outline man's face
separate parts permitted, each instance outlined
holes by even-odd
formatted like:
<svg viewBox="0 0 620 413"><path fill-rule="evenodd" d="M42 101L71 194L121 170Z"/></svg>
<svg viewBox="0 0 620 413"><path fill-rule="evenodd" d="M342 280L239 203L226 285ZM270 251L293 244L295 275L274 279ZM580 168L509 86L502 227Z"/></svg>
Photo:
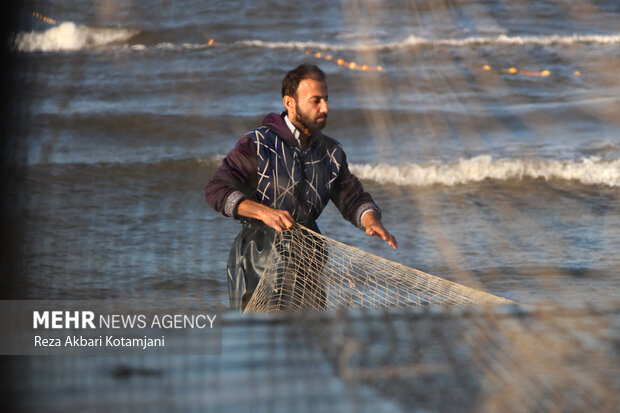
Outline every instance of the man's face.
<svg viewBox="0 0 620 413"><path fill-rule="evenodd" d="M306 128L311 133L322 129L326 126L326 122L328 114L328 92L326 82L308 78L301 81L297 90L297 96L294 109L295 113L291 113L293 119Z"/></svg>

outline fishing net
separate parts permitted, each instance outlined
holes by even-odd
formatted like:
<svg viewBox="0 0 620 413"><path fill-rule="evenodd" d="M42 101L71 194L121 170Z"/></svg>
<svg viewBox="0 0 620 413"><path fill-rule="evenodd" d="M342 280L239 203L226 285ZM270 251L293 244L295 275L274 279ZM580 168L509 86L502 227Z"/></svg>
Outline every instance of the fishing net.
<svg viewBox="0 0 620 413"><path fill-rule="evenodd" d="M16 411L74 411L107 412L112 411L187 412L368 412L399 413L420 412L592 412L617 413L620 405L620 306L563 307L499 306L435 306L360 311L356 310L282 312L276 313L226 314L223 326L222 354L207 356L173 355L71 355L7 358L5 366L16 372L5 386L16 399ZM190 335L187 342L188 350L201 343Z"/></svg>
<svg viewBox="0 0 620 413"><path fill-rule="evenodd" d="M618 357L618 308L572 308L568 306L531 307L518 305L509 300L395 263L298 226L276 234L269 263L245 312L282 311L267 320L271 327L281 321L285 326L284 342L294 343L289 349L278 347L278 357L284 357L293 370L299 368L300 375L312 374L321 377L320 368L309 371L310 366L329 365L351 397L354 411L479 411L484 412L511 411L617 411L619 385L615 367ZM329 389L306 382L304 393L329 394ZM257 322L256 314L240 320L244 324ZM316 381L329 382L329 375ZM324 309L337 311L301 311Z"/></svg>
<svg viewBox="0 0 620 413"><path fill-rule="evenodd" d="M271 252L270 265L266 268L256 289L245 310L251 312L318 310L341 308L352 309L364 309L440 305L510 304L509 300L401 265L331 239L299 225L291 229L276 234Z"/></svg>
<svg viewBox="0 0 620 413"><path fill-rule="evenodd" d="M342 311L334 315L297 313L299 334L314 342L336 369L339 375L358 394L365 385L378 395L396 402L403 411L479 412L586 411L618 411L620 383L617 373L618 357L618 308L525 307L509 305L488 307L452 307L418 308L368 312Z"/></svg>
<svg viewBox="0 0 620 413"><path fill-rule="evenodd" d="M530 307L405 267L298 227L276 235L269 265L248 305L249 314L223 313L221 354L197 354L195 350L206 347L204 336L190 330L169 354L105 354L10 358L6 366L13 378L6 386L17 411L105 411L298 412L518 412L618 412L620 388L620 305L571 307L567 304ZM184 297L172 300L166 295L152 298L148 302L165 304L168 313L189 314L209 306L200 298ZM120 300L116 313L142 307L134 300ZM294 311L328 309L333 311Z"/></svg>

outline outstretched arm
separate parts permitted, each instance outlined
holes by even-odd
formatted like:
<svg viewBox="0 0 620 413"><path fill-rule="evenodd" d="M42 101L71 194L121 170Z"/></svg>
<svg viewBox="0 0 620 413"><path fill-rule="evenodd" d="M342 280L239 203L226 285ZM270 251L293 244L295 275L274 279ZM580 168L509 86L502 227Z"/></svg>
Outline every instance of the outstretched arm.
<svg viewBox="0 0 620 413"><path fill-rule="evenodd" d="M387 231L383 226L376 213L371 210L364 214L362 220L362 224L365 229L366 233L370 236L376 236L387 242L391 246L395 249L397 249L398 245L396 240L394 236Z"/></svg>

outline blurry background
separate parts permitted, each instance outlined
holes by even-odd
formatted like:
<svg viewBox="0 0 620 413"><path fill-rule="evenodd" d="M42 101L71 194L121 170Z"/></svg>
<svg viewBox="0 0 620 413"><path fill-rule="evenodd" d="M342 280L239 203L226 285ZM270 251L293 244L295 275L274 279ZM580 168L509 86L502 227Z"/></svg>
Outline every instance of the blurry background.
<svg viewBox="0 0 620 413"><path fill-rule="evenodd" d="M331 112L325 132L343 143L352 170L383 209L384 223L400 241L397 253L348 224L331 205L318 222L325 235L395 261L517 301L605 302L619 299L620 193L620 46L620 3L613 1L349 1L335 2L242 1L24 1L16 20L14 85L18 97L8 110L18 126L11 164L19 166L20 189L9 200L22 231L14 291L19 298L97 298L159 294L203 297L209 305L223 309L227 306L225 269L229 248L241 225L210 210L204 201L203 185L243 133L259 125L265 113L281 111L280 82L286 71L306 60L317 64L327 73Z"/></svg>
<svg viewBox="0 0 620 413"><path fill-rule="evenodd" d="M420 1L196 1L4 1L3 30L11 35L10 63L2 66L4 86L2 168L2 296L16 299L121 299L131 306L136 298L182 303L187 299L203 300L209 312L228 308L225 269L229 248L241 225L208 209L202 193L207 180L242 134L258 125L266 113L281 111L280 82L287 71L303 61L318 63L328 75L331 114L324 132L342 142L351 168L383 209L384 223L400 240L397 252L344 221L335 208L329 207L318 222L325 235L394 261L522 303L537 304L551 301L562 306L597 305L604 309L572 313L562 307L539 313L499 313L485 319L468 313L443 314L412 310L398 313L324 314L299 324L276 316L238 317L227 313L222 356L107 356L3 357L2 370L10 379L0 392L3 406L26 411L416 411L618 411L618 327L620 219L620 3L612 0Z"/></svg>

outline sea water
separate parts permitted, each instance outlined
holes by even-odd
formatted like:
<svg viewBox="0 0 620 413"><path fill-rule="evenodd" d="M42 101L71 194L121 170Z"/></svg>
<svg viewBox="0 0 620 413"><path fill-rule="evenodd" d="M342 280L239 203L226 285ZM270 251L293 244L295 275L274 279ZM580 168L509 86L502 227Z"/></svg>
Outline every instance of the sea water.
<svg viewBox="0 0 620 413"><path fill-rule="evenodd" d="M335 207L328 207L318 223L325 235L397 262L464 284L483 286L489 292L520 302L595 303L617 301L620 297L620 17L619 2L476 1L456 3L395 1L377 2L196 1L94 2L68 0L35 4L39 9L24 11L14 45L20 69L15 78L19 99L15 107L20 133L14 162L24 168L23 184L15 202L22 229L20 260L25 275L15 288L21 298L99 299L109 297L198 296L215 309L227 308L226 262L229 248L241 224L210 209L204 201L203 186L242 134L258 126L267 113L281 111L280 81L288 70L303 62L317 63L328 75L330 114L324 133L342 142L351 168L382 209L384 224L400 241L397 252L344 221ZM31 15L33 10L53 20L54 24Z"/></svg>

